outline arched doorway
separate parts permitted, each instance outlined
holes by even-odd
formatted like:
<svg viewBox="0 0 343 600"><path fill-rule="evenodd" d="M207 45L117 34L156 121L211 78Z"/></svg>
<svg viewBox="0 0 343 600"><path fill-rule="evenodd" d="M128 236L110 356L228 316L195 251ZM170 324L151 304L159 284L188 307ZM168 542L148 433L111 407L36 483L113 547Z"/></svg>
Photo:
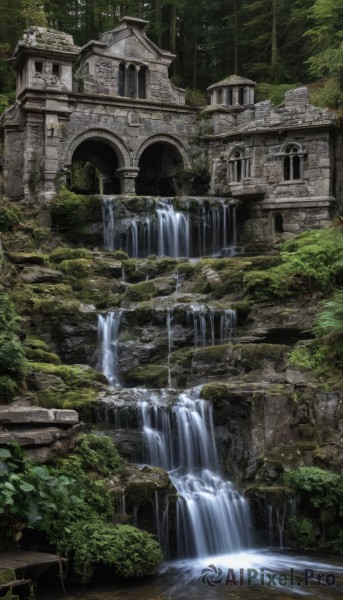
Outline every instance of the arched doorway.
<svg viewBox="0 0 343 600"><path fill-rule="evenodd" d="M136 193L140 195L150 195L171 196L176 195L181 192L181 181L180 174L184 167L184 163L181 154L176 147L166 142L155 142L148 146L142 153L139 160L138 165L140 169L136 184Z"/></svg>
<svg viewBox="0 0 343 600"><path fill-rule="evenodd" d="M77 193L86 194L120 194L121 191L120 180L116 172L119 166L117 154L111 145L105 141L94 138L89 138L79 144L72 155L69 188Z"/></svg>

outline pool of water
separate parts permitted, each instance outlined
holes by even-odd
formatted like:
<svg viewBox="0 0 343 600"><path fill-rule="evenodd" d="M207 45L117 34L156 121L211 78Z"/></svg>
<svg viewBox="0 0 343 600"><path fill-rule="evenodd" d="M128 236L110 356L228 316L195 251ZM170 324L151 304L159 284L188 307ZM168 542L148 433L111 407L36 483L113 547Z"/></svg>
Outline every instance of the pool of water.
<svg viewBox="0 0 343 600"><path fill-rule="evenodd" d="M163 565L158 576L133 583L122 582L68 590L68 600L222 600L226 598L240 600L244 598L251 600L290 600L294 598L333 600L343 596L343 557L302 556L259 550L221 556L211 556L200 559L171 562ZM62 596L58 591L36 596L38 600L62 600Z"/></svg>

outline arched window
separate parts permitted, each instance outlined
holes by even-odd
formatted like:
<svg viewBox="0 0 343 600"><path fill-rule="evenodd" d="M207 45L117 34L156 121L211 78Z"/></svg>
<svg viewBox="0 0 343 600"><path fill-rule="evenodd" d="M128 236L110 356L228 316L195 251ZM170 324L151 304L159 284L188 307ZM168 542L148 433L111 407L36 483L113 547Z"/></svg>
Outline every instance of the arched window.
<svg viewBox="0 0 343 600"><path fill-rule="evenodd" d="M119 66L118 73L118 96L125 96L126 73L126 71L125 66L122 62Z"/></svg>
<svg viewBox="0 0 343 600"><path fill-rule="evenodd" d="M303 177L303 164L304 152L297 143L293 143L286 146L280 154L283 158L283 181L290 181L301 180Z"/></svg>
<svg viewBox="0 0 343 600"><path fill-rule="evenodd" d="M230 159L230 178L231 182L241 182L244 177L246 177L246 162L244 156L243 149L237 149L232 152Z"/></svg>
<svg viewBox="0 0 343 600"><path fill-rule="evenodd" d="M130 65L128 68L127 75L127 96L131 98L135 98L136 96L136 70L134 65Z"/></svg>
<svg viewBox="0 0 343 600"><path fill-rule="evenodd" d="M139 69L138 76L138 98L141 99L146 99L147 95L147 69L144 65Z"/></svg>
<svg viewBox="0 0 343 600"><path fill-rule="evenodd" d="M283 218L281 214L279 213L274 216L274 233L282 233L284 232L283 225Z"/></svg>

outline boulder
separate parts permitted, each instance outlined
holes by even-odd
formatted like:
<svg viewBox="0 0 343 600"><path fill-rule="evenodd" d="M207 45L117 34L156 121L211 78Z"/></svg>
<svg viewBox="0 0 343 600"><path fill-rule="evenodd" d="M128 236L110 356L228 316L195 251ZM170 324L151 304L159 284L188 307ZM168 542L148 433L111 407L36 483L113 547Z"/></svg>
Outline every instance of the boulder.
<svg viewBox="0 0 343 600"><path fill-rule="evenodd" d="M23 269L19 274L20 279L25 283L31 284L34 283L59 283L63 279L63 275L61 271L51 269L38 266L28 266Z"/></svg>

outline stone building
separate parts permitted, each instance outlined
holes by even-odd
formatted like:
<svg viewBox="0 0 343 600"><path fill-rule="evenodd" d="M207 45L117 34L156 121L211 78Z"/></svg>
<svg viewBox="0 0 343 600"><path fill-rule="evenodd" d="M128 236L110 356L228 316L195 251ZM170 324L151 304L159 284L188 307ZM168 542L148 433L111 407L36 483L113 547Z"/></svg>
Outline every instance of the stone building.
<svg viewBox="0 0 343 600"><path fill-rule="evenodd" d="M168 78L168 68L175 56L159 48L146 37L146 21L125 16L117 28L102 35L99 41L92 40L82 48L75 46L70 35L50 29L31 27L25 31L14 52L14 65L17 75L17 103L5 112L0 121L4 191L14 201L36 199L44 203L53 199L61 183L72 186L71 175L76 164L90 164L97 169L101 183L99 191L105 194L175 195L201 193L230 197L240 205L238 213L247 234L259 239L273 239L307 228L324 226L331 219L342 188L341 146L335 115L310 105L307 88L287 92L284 105L275 108L269 101L255 103L255 82L234 75L209 87L210 104L202 108L186 106L184 90L175 87Z"/></svg>

